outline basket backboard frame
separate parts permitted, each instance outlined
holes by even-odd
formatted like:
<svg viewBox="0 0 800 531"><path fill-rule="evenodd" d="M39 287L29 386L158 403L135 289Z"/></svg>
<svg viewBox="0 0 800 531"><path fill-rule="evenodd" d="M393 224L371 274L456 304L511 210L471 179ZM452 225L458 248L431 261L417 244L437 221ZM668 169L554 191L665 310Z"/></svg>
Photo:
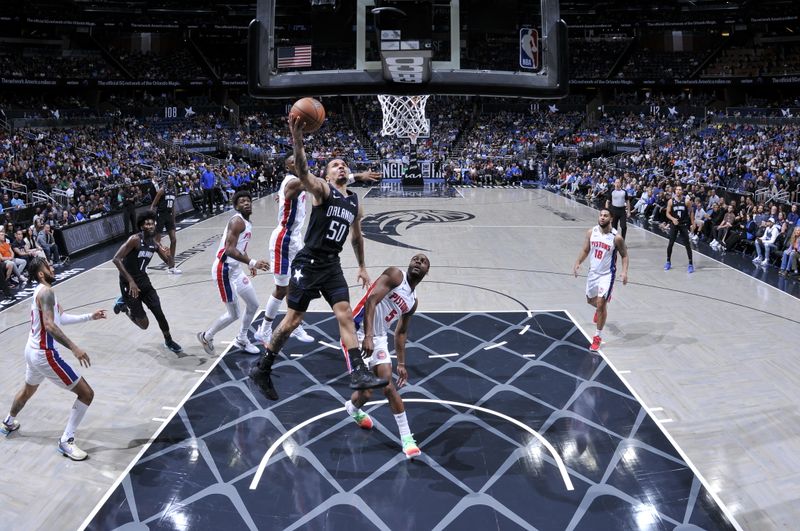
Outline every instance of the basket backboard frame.
<svg viewBox="0 0 800 531"><path fill-rule="evenodd" d="M567 26L560 18L559 0L541 0L541 28L539 36L541 68L536 72L485 70L466 70L461 68L458 54L453 54L449 61L424 61L427 68L424 82L393 82L384 75L387 68L386 61L367 61L364 52L367 36L365 10L375 5L374 0L358 0L356 66L349 70L319 70L278 72L275 66L275 11L277 0L258 0L256 18L249 25L248 62L248 88L251 96L261 98L286 98L310 95L316 96L393 94L398 95L420 95L425 94L507 96L542 99L565 97L568 89ZM451 49L459 49L459 35L458 12L460 0L451 0Z"/></svg>

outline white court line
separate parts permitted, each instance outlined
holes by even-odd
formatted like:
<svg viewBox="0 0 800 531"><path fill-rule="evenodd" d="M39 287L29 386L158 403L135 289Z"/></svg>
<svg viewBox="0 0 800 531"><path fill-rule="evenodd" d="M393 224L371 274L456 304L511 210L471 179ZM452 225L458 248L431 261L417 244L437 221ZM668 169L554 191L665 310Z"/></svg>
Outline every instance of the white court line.
<svg viewBox="0 0 800 531"><path fill-rule="evenodd" d="M106 492L78 529L85 530L88 525L126 477L147 451L155 440L166 427L169 422L163 422L155 432L141 448L137 455L135 456ZM208 375L221 361L225 352L223 351L222 355L216 358L211 365L205 372L205 376L199 379L179 402L166 421L172 420L178 412L205 380ZM199 370L195 370L195 372L204 372Z"/></svg>
<svg viewBox="0 0 800 531"><path fill-rule="evenodd" d="M194 372L199 373L204 373L207 371L201 370L197 369L199 370L194 370Z"/></svg>
<svg viewBox="0 0 800 531"><path fill-rule="evenodd" d="M710 484L705 478L672 436L659 422L657 418L652 414L641 397L635 390L631 384L623 377L608 357L600 352L598 354L617 375L632 395L644 408L659 427L666 438L673 446L677 452L707 490L720 508L727 518L738 531L743 531L742 527L737 522L732 513L715 492L710 488ZM573 322L588 341L590 337L585 331L577 320L576 321L569 311L565 309L563 311Z"/></svg>
<svg viewBox="0 0 800 531"><path fill-rule="evenodd" d="M658 422L663 423L668 423L673 422L673 419L669 418L665 418L667 419L658 419Z"/></svg>
<svg viewBox="0 0 800 531"><path fill-rule="evenodd" d="M303 357L303 354L290 354L290 357L294 358L298 358Z"/></svg>
<svg viewBox="0 0 800 531"><path fill-rule="evenodd" d="M524 334L530 329L530 325L526 325L519 333L519 335L523 335Z"/></svg>
<svg viewBox="0 0 800 531"><path fill-rule="evenodd" d="M334 345L321 340L320 339L319 344L320 344L335 350L340 350L340 346L338 345Z"/></svg>
<svg viewBox="0 0 800 531"><path fill-rule="evenodd" d="M166 406L162 406L161 409L163 410L167 410L171 411L177 409L174 407Z"/></svg>
<svg viewBox="0 0 800 531"><path fill-rule="evenodd" d="M527 310L527 317L530 318L533 316L533 311L531 310Z"/></svg>
<svg viewBox="0 0 800 531"><path fill-rule="evenodd" d="M495 344L493 344L489 346L484 348L484 350L488 350L500 347L508 343L506 342L508 341L502 341L502 342Z"/></svg>
<svg viewBox="0 0 800 531"><path fill-rule="evenodd" d="M409 398L403 398L404 402L443 404L456 406L491 414L501 418L519 427L534 436L545 446L552 456L560 472L567 490L572 491L574 488L566 468L560 456L546 438L535 430L513 418L499 412L486 408L465 403L446 400ZM330 415L346 412L346 408L342 407L318 415L302 422L285 433L272 444L262 459L251 483L249 489L254 491L258 485L270 458L280 445L300 429ZM388 404L388 400L366 402L365 406Z"/></svg>
<svg viewBox="0 0 800 531"><path fill-rule="evenodd" d="M618 371L618 374L629 374L632 372L629 370L622 370Z"/></svg>
<svg viewBox="0 0 800 531"><path fill-rule="evenodd" d="M664 408L662 407L652 407L654 408L649 408L649 411L652 412L657 412L664 411Z"/></svg>
<svg viewBox="0 0 800 531"><path fill-rule="evenodd" d="M522 356L525 358L535 358L536 356L536 354L526 354Z"/></svg>
<svg viewBox="0 0 800 531"><path fill-rule="evenodd" d="M447 354L430 355L427 357L432 358L443 358L459 356L459 353L449 353Z"/></svg>
<svg viewBox="0 0 800 531"><path fill-rule="evenodd" d="M156 417L151 419L153 421L160 422L164 422L169 419L164 418L160 418Z"/></svg>

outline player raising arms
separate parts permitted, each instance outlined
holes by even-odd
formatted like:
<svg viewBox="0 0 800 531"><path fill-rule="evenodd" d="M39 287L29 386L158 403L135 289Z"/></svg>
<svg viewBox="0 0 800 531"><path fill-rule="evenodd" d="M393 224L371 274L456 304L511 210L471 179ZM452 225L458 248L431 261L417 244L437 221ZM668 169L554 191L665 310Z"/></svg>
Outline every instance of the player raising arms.
<svg viewBox="0 0 800 531"><path fill-rule="evenodd" d="M586 291L587 303L596 308L594 320L597 328L590 347L591 351L598 351L602 341L602 330L607 318L607 305L611 298L616 272L616 256L618 252L622 259L622 269L621 276L623 285L627 284L629 259L624 239L611 227L611 212L607 209L601 209L599 214L598 225L588 230L585 237L583 247L579 256L574 265L573 272L576 278L583 261L590 255L589 271L587 277Z"/></svg>
<svg viewBox="0 0 800 531"><path fill-rule="evenodd" d="M55 273L52 267L44 258L33 258L29 267L30 278L40 282L34 292L31 307L31 330L25 350L26 370L24 386L15 396L9 413L0 424L0 431L6 435L20 428L20 422L15 418L34 394L43 380L48 379L59 387L74 392L77 396L71 410L67 425L58 443L58 451L72 460L81 461L88 457L87 453L76 446L74 442L75 433L94 397L94 389L59 355L55 341L70 349L83 367L90 367L89 355L69 339L61 329L62 325L85 322L106 318L105 309L81 315L64 314L51 285L55 280Z"/></svg>
<svg viewBox="0 0 800 531"><path fill-rule="evenodd" d="M398 426L403 451L407 458L417 457L421 453L410 430L402 399L392 382L392 364L389 352L387 336L393 322L398 321L394 336L394 344L397 357L397 389L406 383L408 376L406 368L405 349L409 323L418 306L415 288L428 273L430 265L428 257L422 253L413 256L405 273L396 267L387 268L370 288L354 309L354 318L365 359L375 375L390 382L383 390ZM371 418L359 408L371 398L372 390L357 390L345 404L346 410L361 428L370 429L373 424Z"/></svg>
<svg viewBox="0 0 800 531"><path fill-rule="evenodd" d="M356 335L349 298L349 289L342 270L340 256L345 240L351 234L351 243L359 265L358 279L364 287L370 283L364 260L364 245L361 230L362 209L358 195L347 189L349 170L343 159L332 159L325 168L326 179L318 178L309 172L303 141L304 122L290 114L289 124L292 135L297 175L308 193L313 197L311 217L303 248L297 255L291 266L292 271L287 298L289 310L267 345L266 353L250 376L268 399L277 400L278 396L271 379L272 366L278 353L292 332L301 322L312 300L322 296L331 307L338 322L341 340L346 352L346 360L351 379L350 387L354 389L368 389L387 385L387 380L378 378L368 370L363 360Z"/></svg>

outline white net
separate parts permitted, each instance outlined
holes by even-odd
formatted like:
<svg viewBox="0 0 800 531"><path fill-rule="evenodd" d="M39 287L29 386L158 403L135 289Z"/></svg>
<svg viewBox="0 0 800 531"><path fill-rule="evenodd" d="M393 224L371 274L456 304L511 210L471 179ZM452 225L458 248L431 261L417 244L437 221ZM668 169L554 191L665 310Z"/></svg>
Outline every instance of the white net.
<svg viewBox="0 0 800 531"><path fill-rule="evenodd" d="M418 136L429 136L429 123L425 116L425 109L429 95L402 96L386 95L377 95L382 108L383 120L381 132L382 137L391 135L401 138L409 138L415 144Z"/></svg>

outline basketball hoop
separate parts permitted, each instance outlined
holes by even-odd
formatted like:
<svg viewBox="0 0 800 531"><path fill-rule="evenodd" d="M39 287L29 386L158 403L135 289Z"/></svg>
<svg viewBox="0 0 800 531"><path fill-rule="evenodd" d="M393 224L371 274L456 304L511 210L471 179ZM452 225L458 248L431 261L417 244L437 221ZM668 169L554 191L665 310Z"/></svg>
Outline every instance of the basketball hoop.
<svg viewBox="0 0 800 531"><path fill-rule="evenodd" d="M377 94L381 106L383 117L381 136L393 135L400 138L409 138L412 144L416 144L417 137L429 135L429 123L425 116L425 108L429 95L401 96Z"/></svg>

